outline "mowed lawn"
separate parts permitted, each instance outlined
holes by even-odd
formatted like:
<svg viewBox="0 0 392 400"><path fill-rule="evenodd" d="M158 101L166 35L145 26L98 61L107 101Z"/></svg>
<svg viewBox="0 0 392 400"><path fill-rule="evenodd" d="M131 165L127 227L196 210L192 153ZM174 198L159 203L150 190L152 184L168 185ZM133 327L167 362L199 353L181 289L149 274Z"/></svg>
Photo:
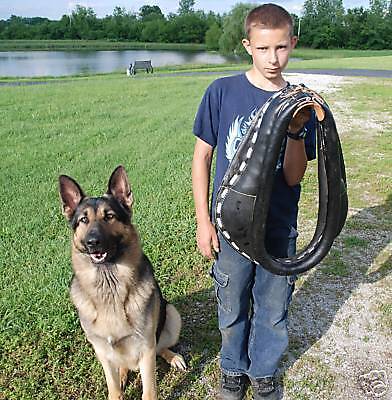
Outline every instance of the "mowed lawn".
<svg viewBox="0 0 392 400"><path fill-rule="evenodd" d="M291 61L288 67L292 69L334 69L332 70L341 69L353 69L376 70L392 70L392 55L386 56L368 56L359 57L361 56L350 57L315 59L311 59L299 61Z"/></svg>
<svg viewBox="0 0 392 400"><path fill-rule="evenodd" d="M215 399L218 372L217 361L220 339L218 331L212 282L208 274L209 265L197 252L194 236L195 228L190 176L194 138L192 134L193 119L204 90L214 77L207 76L128 79L124 76L112 75L45 85L0 88L1 197L0 248L0 400L106 399L106 386L102 370L83 334L68 294L68 289L72 274L70 263L70 231L61 213L57 188L58 174L67 174L75 178L89 195L100 195L106 190L108 178L115 167L121 163L127 170L135 197L134 220L141 234L144 250L153 263L157 278L167 299L177 306L183 317L183 329L178 350L184 355L189 367L187 372L172 371L162 362L158 362L158 387L162 399ZM327 100L333 102L349 101L356 118L374 115L375 123L382 120L385 135L377 134L364 127L347 124L342 140L346 158L351 206L358 210L376 207L385 231L390 228L390 202L387 198L391 183L390 169L391 115L390 80L370 80L353 84L335 97L329 94ZM317 398L320 376L316 373L308 375L306 388L300 387L288 368L284 379L293 399ZM374 229L365 221L349 220L349 230L341 235L348 238L347 251L372 247L372 235L364 239L360 232ZM311 168L305 180L303 219L310 218L315 214L313 199L317 191L315 168ZM351 270L341 255L341 245L326 261L326 274L348 276ZM141 398L141 382L137 374L133 374L126 393L128 399ZM382 311L387 327L391 324L391 305ZM296 358L302 358L298 346L292 351ZM315 397L299 397L311 390ZM334 268L335 257L343 270ZM381 267L390 270L390 261ZM330 374L324 383L329 388Z"/></svg>

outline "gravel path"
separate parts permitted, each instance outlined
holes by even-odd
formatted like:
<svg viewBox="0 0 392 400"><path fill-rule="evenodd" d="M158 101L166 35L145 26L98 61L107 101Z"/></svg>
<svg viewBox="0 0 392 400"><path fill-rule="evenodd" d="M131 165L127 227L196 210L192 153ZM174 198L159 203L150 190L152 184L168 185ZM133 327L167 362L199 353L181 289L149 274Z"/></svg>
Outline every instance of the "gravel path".
<svg viewBox="0 0 392 400"><path fill-rule="evenodd" d="M345 229L342 234L336 241L333 248L338 257L334 264L341 262L348 267L348 273L336 276L323 272L326 262L299 279L294 295L289 317L290 347L282 371L290 384L286 386L284 400L303 399L316 400L315 392L318 400L336 399L362 400L377 399L392 400L392 346L390 321L392 298L391 290L392 284L391 268L392 246L391 199L382 205L377 198L369 199L368 207L363 209L350 208ZM336 92L336 100L330 101L342 141L346 133L367 128L372 135L387 134L385 127L376 121L388 121L388 116L376 117L371 120L358 118L338 93L342 86L354 82L358 83L358 78L354 78L309 74L295 74L290 71L285 78L292 83L303 83L322 94ZM343 238L351 235L360 238L362 244L349 247Z"/></svg>

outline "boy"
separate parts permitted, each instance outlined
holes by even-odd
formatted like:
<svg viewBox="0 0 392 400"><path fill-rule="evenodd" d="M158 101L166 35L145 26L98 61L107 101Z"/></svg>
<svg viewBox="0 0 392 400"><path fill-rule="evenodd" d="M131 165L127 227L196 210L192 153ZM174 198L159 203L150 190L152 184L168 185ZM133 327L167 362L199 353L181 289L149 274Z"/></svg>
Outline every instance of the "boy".
<svg viewBox="0 0 392 400"><path fill-rule="evenodd" d="M245 19L246 39L241 40L247 52L251 55L253 63L251 69L244 74L218 79L209 86L200 105L194 124L194 132L197 137L194 152L192 176L197 225L197 242L200 252L211 260L215 251L217 256L211 272L214 280L217 295L219 327L222 336L220 400L237 400L244 399L248 378L252 386L254 399L272 400L279 398L279 391L274 378L280 359L288 344L287 323L287 310L294 287L294 278L275 275L251 262L231 248L229 244L217 234L208 208L210 170L213 151L217 148L216 170L211 210L213 210L216 193L226 170L255 113L274 93L287 85L282 73L288 62L289 56L297 41L293 33L293 21L286 10L274 4L265 4L252 10ZM311 116L308 109L296 116L290 123L287 135L275 173L275 179L267 225L266 246L269 253L278 257L286 257L294 254L297 234L296 225L300 188L299 184L305 172L308 160L315 158L314 132L308 131L304 126Z"/></svg>

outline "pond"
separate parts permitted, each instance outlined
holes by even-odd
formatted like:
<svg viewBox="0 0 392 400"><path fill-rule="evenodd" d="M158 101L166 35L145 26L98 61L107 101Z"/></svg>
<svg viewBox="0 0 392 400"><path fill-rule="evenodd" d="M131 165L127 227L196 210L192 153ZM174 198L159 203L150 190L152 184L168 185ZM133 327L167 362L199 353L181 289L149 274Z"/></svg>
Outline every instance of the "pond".
<svg viewBox="0 0 392 400"><path fill-rule="evenodd" d="M172 65L197 64L220 64L235 60L216 53L201 51L144 50L121 50L119 51L16 51L0 52L0 76L5 77L26 77L49 76L65 76L81 74L107 73L117 71L125 71L129 64L137 60L151 60L153 67Z"/></svg>

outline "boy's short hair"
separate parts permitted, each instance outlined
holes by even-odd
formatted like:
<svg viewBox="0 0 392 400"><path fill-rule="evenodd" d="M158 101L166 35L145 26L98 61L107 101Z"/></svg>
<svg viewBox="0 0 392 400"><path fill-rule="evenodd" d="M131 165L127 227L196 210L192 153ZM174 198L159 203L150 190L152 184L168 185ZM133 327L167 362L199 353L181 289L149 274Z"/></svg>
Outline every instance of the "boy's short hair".
<svg viewBox="0 0 392 400"><path fill-rule="evenodd" d="M260 28L275 29L285 27L287 26L289 29L290 36L294 36L293 27L293 20L290 14L282 7L275 4L268 3L262 5L255 8L250 11L245 19L244 26L245 34L248 39L250 34L251 29L256 27Z"/></svg>

